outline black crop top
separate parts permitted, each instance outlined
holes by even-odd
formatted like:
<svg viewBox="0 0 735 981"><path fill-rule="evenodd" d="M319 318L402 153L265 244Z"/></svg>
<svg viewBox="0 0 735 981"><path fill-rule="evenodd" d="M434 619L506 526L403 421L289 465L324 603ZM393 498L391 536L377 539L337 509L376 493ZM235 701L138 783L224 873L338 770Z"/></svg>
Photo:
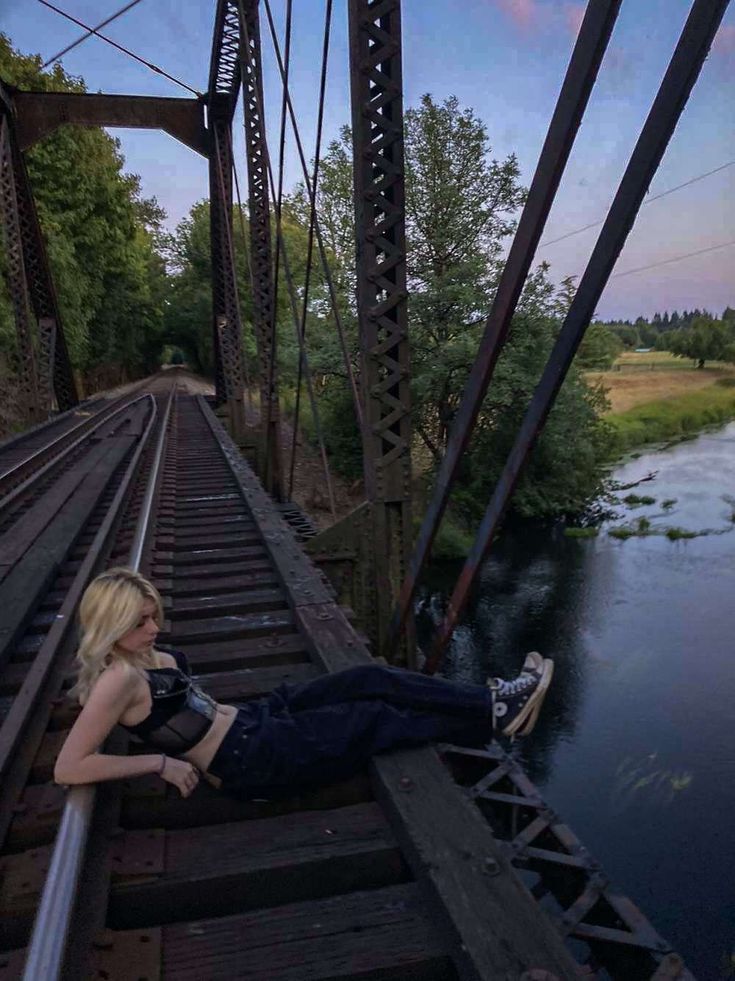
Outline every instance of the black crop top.
<svg viewBox="0 0 735 981"><path fill-rule="evenodd" d="M140 723L123 727L157 750L173 755L185 753L198 743L208 732L216 715L216 706L212 699L193 684L187 660L182 652L160 648L174 657L177 667L169 668L147 669L145 675L150 687L152 706L149 716Z"/></svg>

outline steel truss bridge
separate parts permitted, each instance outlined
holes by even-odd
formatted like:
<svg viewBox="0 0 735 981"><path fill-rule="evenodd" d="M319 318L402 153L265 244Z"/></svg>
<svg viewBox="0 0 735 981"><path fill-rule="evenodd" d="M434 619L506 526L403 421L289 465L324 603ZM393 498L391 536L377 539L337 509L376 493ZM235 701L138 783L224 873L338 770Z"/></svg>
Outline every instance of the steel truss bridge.
<svg viewBox="0 0 735 981"><path fill-rule="evenodd" d="M264 120L260 0L217 0L208 92L197 99L21 91L0 83L0 207L6 247L5 273L15 319L22 400L32 430L0 446L2 561L0 565L0 691L4 700L0 734L0 893L9 926L1 940L0 977L230 977L501 978L538 968L560 978L587 976L658 979L691 977L680 959L628 899L617 894L593 859L500 746L395 752L372 762L369 774L306 798L235 806L205 793L189 801L172 800L159 785L62 791L50 783L50 761L74 714L65 696L72 647L71 614L85 584L107 562L124 559L153 577L167 601L169 639L186 650L218 698L235 700L267 692L283 679L300 680L377 656L416 666L411 605L535 253L621 5L621 0L589 1L418 539L412 548L410 375L405 236L401 0L348 0L360 367L352 387L363 446L365 501L352 514L319 535L289 499L280 443L275 288L279 263L288 274L288 256L273 213L278 200ZM209 161L215 396L211 402L185 394L173 375L115 403L86 403L84 423L23 151L66 124L163 129ZM527 459L565 377L717 31L728 0L695 0L489 505L424 667L436 671ZM245 422L241 305L235 273L233 121L241 92L246 141L250 284L258 362L259 423ZM310 175L298 141L311 208L309 239L331 281L316 205L317 169ZM295 305L302 370L311 393L304 325ZM277 49L286 105L298 138L283 59ZM214 845L241 857L219 868ZM205 876L190 856L208 856Z"/></svg>

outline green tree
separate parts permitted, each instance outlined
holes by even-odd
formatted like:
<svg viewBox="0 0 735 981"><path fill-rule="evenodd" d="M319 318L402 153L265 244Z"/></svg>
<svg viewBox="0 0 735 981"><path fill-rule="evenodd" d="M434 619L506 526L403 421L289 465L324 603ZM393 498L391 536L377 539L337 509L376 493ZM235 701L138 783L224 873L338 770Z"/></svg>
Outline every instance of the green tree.
<svg viewBox="0 0 735 981"><path fill-rule="evenodd" d="M212 343L212 321L210 207L208 200L196 203L168 241L166 255L170 276L164 314L165 343L181 347L191 367L211 377L214 371L214 357ZM257 352L253 326L252 292L247 264L249 245L249 231L247 215L238 215L236 207L233 211L233 236L238 292L243 329L242 341L248 375L257 375ZM276 325L280 382L286 387L295 383L299 348L294 325L293 308L283 258L280 263ZM296 313L300 317L307 248L307 231L286 207L282 219L282 234L295 293ZM321 351L319 328L324 318L324 288L320 268L314 264L307 324L307 337L316 329L311 348ZM272 230L272 242L275 250L275 224Z"/></svg>
<svg viewBox="0 0 735 981"><path fill-rule="evenodd" d="M668 336L669 350L678 356L690 358L697 361L697 367L702 369L707 361L734 361L735 328L727 322L720 320L715 320L709 316L701 315L692 320L690 327L676 331Z"/></svg>
<svg viewBox="0 0 735 981"><path fill-rule="evenodd" d="M526 194L518 181L519 167L513 154L500 163L490 157L491 149L485 126L469 108L461 108L455 96L438 105L430 95L424 95L419 106L406 112L406 193L410 324L412 341L413 417L417 432L437 463L443 456L451 422L456 411L469 364L473 360L499 270L503 241L513 232L515 213Z"/></svg>
<svg viewBox="0 0 735 981"><path fill-rule="evenodd" d="M445 451L447 436L477 350L499 272L503 243L514 228L515 214L524 197L515 156L493 161L486 128L470 109L462 109L454 97L440 104L425 95L419 106L406 112L406 189L412 397L418 468L429 478ZM559 294L550 283L544 266L529 280L463 466L458 497L459 505L469 518L481 513L525 406L536 383L570 297L570 284ZM525 514L549 515L579 509L599 490L607 430L597 419L605 400L601 389L588 387L575 363L528 471L513 506ZM343 284L342 301L349 327L353 331L354 240L352 236L352 194L350 133L346 128L324 155L318 203L339 282ZM355 473L359 464L359 439L345 381L334 368L324 390L327 439L334 454ZM303 191L294 198L294 210L305 223L307 212ZM356 352L356 337L349 335Z"/></svg>
<svg viewBox="0 0 735 981"><path fill-rule="evenodd" d="M577 354L577 362L580 367L586 370L602 371L609 370L624 347L623 343L619 336L611 330L601 324L593 323L588 327Z"/></svg>
<svg viewBox="0 0 735 981"><path fill-rule="evenodd" d="M86 373L91 383L106 383L155 368L161 345L162 312L165 289L165 270L157 248L163 214L154 201L141 200L139 178L124 173L120 144L100 129L63 126L26 153L27 165L57 291L72 363ZM49 72L42 71L40 56L26 56L13 49L7 37L0 34L0 75L8 83L28 90L84 92L84 82L66 75L58 64ZM14 328L6 305L0 307L0 343L8 355L14 349Z"/></svg>

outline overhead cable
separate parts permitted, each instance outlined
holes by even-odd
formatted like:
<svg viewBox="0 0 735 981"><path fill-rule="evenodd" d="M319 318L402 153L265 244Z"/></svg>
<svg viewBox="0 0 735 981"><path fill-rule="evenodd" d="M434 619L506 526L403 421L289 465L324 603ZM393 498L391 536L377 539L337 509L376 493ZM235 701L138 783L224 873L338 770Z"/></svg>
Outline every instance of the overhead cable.
<svg viewBox="0 0 735 981"><path fill-rule="evenodd" d="M50 58L42 65L44 69L80 44L93 34L119 17L138 4L142 0L132 0L132 1L112 15L98 24L92 29L88 30L72 43Z"/></svg>
<svg viewBox="0 0 735 981"><path fill-rule="evenodd" d="M352 393L356 416L361 432L365 431L365 419L354 373L346 343L345 332L340 313L336 291L324 243L318 216L315 215L314 227L324 274L329 290L331 305L347 375ZM282 81L284 85L291 122L307 194L311 197L311 181L301 140L300 133L288 87L286 83L283 60L269 5L266 5L270 33Z"/></svg>
<svg viewBox="0 0 735 981"><path fill-rule="evenodd" d="M38 2L93 34L140 63L195 95L199 97L203 94L171 75L156 65L147 61L133 52L102 34L97 29L93 28L62 10L47 0L38 0Z"/></svg>
<svg viewBox="0 0 735 981"><path fill-rule="evenodd" d="M612 274L609 279L618 278L640 272L692 257L697 256L727 247L735 245L735 240L730 241L688 253L662 260L643 266Z"/></svg>
<svg viewBox="0 0 735 981"><path fill-rule="evenodd" d="M316 216L316 199L318 183L328 61L332 13L332 0L326 0L325 19L318 105L316 138L310 202L305 279L300 328L301 336L305 341L314 239L314 228ZM303 366L300 358L298 368L298 374L294 415L295 419L292 441L289 480L289 495L292 495L297 445L296 436L299 420L302 373Z"/></svg>
<svg viewBox="0 0 735 981"><path fill-rule="evenodd" d="M686 187L735 165L735 160L731 160L711 170L696 176L680 184L645 199L642 206L651 203L679 190ZM545 241L540 244L539 248L543 248L560 242L602 224L605 219L601 219L566 233L556 238Z"/></svg>
<svg viewBox="0 0 735 981"><path fill-rule="evenodd" d="M272 352L269 365L268 382L268 392L272 393L275 381L277 336L278 306L277 302L280 274L280 258L284 246L282 231L282 214L286 125L286 82L283 89L279 136L278 173L277 191L274 199L276 244L273 268L273 290L274 300L272 312L272 321L270 325ZM292 28L292 0L287 0L286 5L285 43L286 59L286 80L290 67L290 59ZM272 399L269 397L266 407L266 458L268 458L268 446L271 430L271 411ZM297 320L295 326L298 332Z"/></svg>
<svg viewBox="0 0 735 981"><path fill-rule="evenodd" d="M299 346L300 357L303 361L308 391L317 438L319 444L330 506L334 518L336 521L336 507L326 453L325 443L306 350L299 329L299 319L295 288L290 268L285 240L281 237L281 253L295 332ZM263 144L263 154L271 198L276 201L276 190L267 142L264 137ZM240 60L244 61L243 47L250 50L250 39L247 28L247 23L244 13L242 0L238 0L240 27L245 44L240 44ZM262 94L256 84L254 91L258 111L262 120L264 116L263 110ZM246 74L243 66L241 71L244 87ZM273 301L277 306L277 296Z"/></svg>

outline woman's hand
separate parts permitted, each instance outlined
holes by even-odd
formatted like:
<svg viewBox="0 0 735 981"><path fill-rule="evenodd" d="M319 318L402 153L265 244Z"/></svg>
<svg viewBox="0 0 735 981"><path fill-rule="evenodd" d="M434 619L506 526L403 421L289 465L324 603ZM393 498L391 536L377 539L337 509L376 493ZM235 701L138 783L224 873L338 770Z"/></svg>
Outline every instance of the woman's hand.
<svg viewBox="0 0 735 981"><path fill-rule="evenodd" d="M196 787L199 781L199 772L194 765L186 761L166 756L163 768L160 775L165 781L176 786L184 798L189 796Z"/></svg>

